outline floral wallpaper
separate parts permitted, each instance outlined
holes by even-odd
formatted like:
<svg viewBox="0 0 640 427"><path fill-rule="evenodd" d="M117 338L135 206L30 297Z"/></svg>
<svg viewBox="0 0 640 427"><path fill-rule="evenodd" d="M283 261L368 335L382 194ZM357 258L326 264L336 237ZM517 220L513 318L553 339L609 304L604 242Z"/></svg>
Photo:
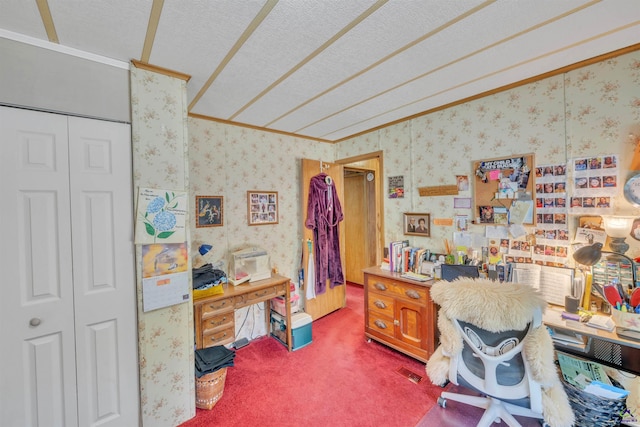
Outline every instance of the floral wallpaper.
<svg viewBox="0 0 640 427"><path fill-rule="evenodd" d="M467 214L473 219L477 214L469 209L454 209L452 196L420 197L418 187L456 184L456 175L468 175L472 184L469 191L460 193L460 197L473 197L473 161L534 152L536 164L562 163L574 158L614 154L619 154L622 182L626 178L633 151L640 138L640 52L634 52L566 73L442 110L339 143L336 158L346 158L378 150L384 150L384 177L404 175L405 198L385 199L385 242L408 238L413 244L444 251L443 238L451 240L453 226L432 225L431 238L403 236L403 212L431 212L431 218L453 218L457 214ZM620 184L619 193L614 199L615 214L640 215L640 211L625 202ZM629 238L629 256L640 256L640 243ZM470 231L483 234L484 226L472 225ZM569 228L574 228L578 218L573 217Z"/></svg>
<svg viewBox="0 0 640 427"><path fill-rule="evenodd" d="M279 273L291 278L297 286L297 270L300 257L302 233L301 206L300 160L304 158L333 161L335 149L333 145L234 126L230 126L207 120L189 118L189 155L191 183L190 187L191 207L195 213L195 196L223 196L223 226L218 227L192 228L192 252L195 264L202 262L224 262L227 267L230 252L251 247L265 248L270 257L271 266L278 269ZM278 192L279 224L249 226L247 218L247 194L249 190ZM255 305L236 311L236 339L244 337L251 339L266 334L263 311ZM196 254L199 246L206 243L214 247L204 258Z"/></svg>
<svg viewBox="0 0 640 427"><path fill-rule="evenodd" d="M139 365L142 426L173 427L195 416L194 366L193 361L193 304L185 303L147 312L142 311L142 301L141 264L137 263ZM186 87L184 81L132 67L131 72L132 140L134 171L134 189L141 187L186 191L189 184L186 115ZM141 246L136 246L136 259L141 260Z"/></svg>
<svg viewBox="0 0 640 427"><path fill-rule="evenodd" d="M189 190L191 213L195 208L195 196L223 196L223 226L196 228L193 216L190 220L190 252L194 263L226 261L230 251L257 245L269 251L272 266L284 275L295 278L300 256L302 237L300 159L306 158L331 161L384 150L385 186L388 176L404 176L405 198L384 200L385 242L409 237L413 244L443 250L443 239L452 237L452 226L433 225L430 238L403 235L403 212L428 212L433 218L453 218L457 213L475 216L470 209L454 209L451 196L420 197L417 187L454 184L457 175L473 176L472 165L474 161L515 154L535 153L536 164L556 164L572 158L616 153L621 160L621 180L626 177L632 152L640 137L640 51L629 54L403 122L335 144L330 144L194 118L187 118L185 82L134 68L132 72L132 92L134 168L135 186L181 189ZM193 343L193 314L191 304L181 304L169 308L139 314L141 396L143 423L150 426L177 425L194 416ZM252 226L247 225L247 190L278 191L279 224ZM260 307L237 311L238 324L245 322L238 336L258 336L264 329ZM624 201L620 188L615 205L615 213L640 215L639 211ZM627 238L632 247L628 255L640 256L640 242ZM197 252L202 243L212 244L213 250L203 258ZM482 233L485 227L472 224L470 231ZM471 188L460 196L473 196L473 179Z"/></svg>

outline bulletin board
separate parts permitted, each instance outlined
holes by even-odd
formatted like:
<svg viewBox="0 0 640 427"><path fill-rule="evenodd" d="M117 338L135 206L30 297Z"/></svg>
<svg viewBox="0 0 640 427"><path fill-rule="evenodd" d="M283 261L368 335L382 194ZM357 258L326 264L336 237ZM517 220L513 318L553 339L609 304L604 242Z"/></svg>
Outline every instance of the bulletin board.
<svg viewBox="0 0 640 427"><path fill-rule="evenodd" d="M535 161L534 154L524 154L474 161L473 165L474 177L474 214L481 225L494 225L507 224L507 213L516 202L530 203L535 211L534 201L535 197L534 191L535 185ZM534 211L523 224L534 225L536 216Z"/></svg>

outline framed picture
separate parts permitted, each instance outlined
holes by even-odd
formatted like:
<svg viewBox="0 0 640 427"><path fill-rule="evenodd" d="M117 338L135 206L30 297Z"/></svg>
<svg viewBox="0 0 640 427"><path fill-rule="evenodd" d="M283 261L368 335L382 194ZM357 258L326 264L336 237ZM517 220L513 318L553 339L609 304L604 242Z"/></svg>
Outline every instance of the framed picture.
<svg viewBox="0 0 640 427"><path fill-rule="evenodd" d="M404 213L404 234L409 235L414 235L426 237L430 237L430 214L426 213Z"/></svg>
<svg viewBox="0 0 640 427"><path fill-rule="evenodd" d="M223 226L223 196L196 196L196 228L205 227L210 227Z"/></svg>
<svg viewBox="0 0 640 427"><path fill-rule="evenodd" d="M278 193L276 192L250 190L252 191L247 191L247 196L248 210L247 214L248 218L248 226L259 225L277 224L279 212L278 209Z"/></svg>

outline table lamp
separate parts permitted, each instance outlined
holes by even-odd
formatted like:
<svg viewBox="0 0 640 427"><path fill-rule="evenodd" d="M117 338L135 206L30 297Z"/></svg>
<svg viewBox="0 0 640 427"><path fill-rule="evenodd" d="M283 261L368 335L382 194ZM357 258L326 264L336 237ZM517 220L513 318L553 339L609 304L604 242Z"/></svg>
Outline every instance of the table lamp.
<svg viewBox="0 0 640 427"><path fill-rule="evenodd" d="M621 216L603 215L602 217L606 234L612 239L609 245L613 252L617 254L625 254L629 247L629 246L625 241L631 230L635 217L629 216Z"/></svg>

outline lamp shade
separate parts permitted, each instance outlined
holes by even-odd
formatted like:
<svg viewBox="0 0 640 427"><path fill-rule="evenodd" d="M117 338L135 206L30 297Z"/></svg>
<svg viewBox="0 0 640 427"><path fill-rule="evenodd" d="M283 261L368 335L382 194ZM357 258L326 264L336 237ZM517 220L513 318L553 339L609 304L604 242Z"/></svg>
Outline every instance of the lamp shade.
<svg viewBox="0 0 640 427"><path fill-rule="evenodd" d="M574 260L578 263L587 266L592 266L599 262L601 258L602 252L602 247L603 247L601 243L595 243L592 245L584 246L575 251L573 255Z"/></svg>
<svg viewBox="0 0 640 427"><path fill-rule="evenodd" d="M633 222L636 217L630 216L625 216L603 215L602 217L606 234L610 237L615 238L623 238L628 236L631 230Z"/></svg>

